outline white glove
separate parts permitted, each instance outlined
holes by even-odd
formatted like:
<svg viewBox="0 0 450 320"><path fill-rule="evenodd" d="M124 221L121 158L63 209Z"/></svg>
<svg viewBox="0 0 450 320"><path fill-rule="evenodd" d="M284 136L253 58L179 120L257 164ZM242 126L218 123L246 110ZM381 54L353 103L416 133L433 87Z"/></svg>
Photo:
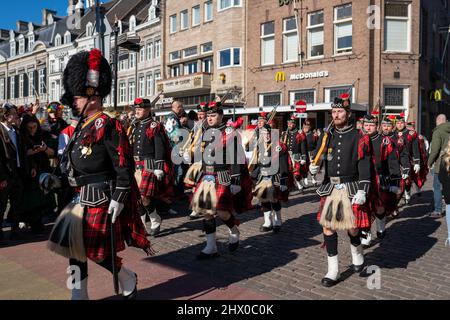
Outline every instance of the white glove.
<svg viewBox="0 0 450 320"><path fill-rule="evenodd" d="M366 192L363 190L358 190L358 191L355 195L352 200L352 204L362 205L365 204L366 200Z"/></svg>
<svg viewBox="0 0 450 320"><path fill-rule="evenodd" d="M413 169L416 174L419 173L420 169L420 165L419 164L415 164L413 168Z"/></svg>
<svg viewBox="0 0 450 320"><path fill-rule="evenodd" d="M300 165L305 165L306 164L306 160L301 160L300 163Z"/></svg>
<svg viewBox="0 0 450 320"><path fill-rule="evenodd" d="M397 186L392 186L389 188L389 192L396 194L398 194L400 192L400 188L396 187Z"/></svg>
<svg viewBox="0 0 450 320"><path fill-rule="evenodd" d="M190 157L189 153L185 152L183 155L183 158L185 162L190 163L191 160Z"/></svg>
<svg viewBox="0 0 450 320"><path fill-rule="evenodd" d="M162 170L154 170L154 173L158 181L161 181L163 179L164 173Z"/></svg>
<svg viewBox="0 0 450 320"><path fill-rule="evenodd" d="M234 195L240 192L241 190L241 186L237 185L231 185L230 188L231 193Z"/></svg>
<svg viewBox="0 0 450 320"><path fill-rule="evenodd" d="M280 190L281 192L285 192L288 188L288 187L284 185L280 185Z"/></svg>
<svg viewBox="0 0 450 320"><path fill-rule="evenodd" d="M404 180L408 179L409 175L407 174L402 174L402 179Z"/></svg>
<svg viewBox="0 0 450 320"><path fill-rule="evenodd" d="M108 213L113 215L112 218L112 223L116 223L115 222L117 218L121 213L124 208L125 205L114 200L111 200L108 210Z"/></svg>
<svg viewBox="0 0 450 320"><path fill-rule="evenodd" d="M315 164L310 164L309 169L310 173L313 175L317 174L319 170L319 166L313 165Z"/></svg>

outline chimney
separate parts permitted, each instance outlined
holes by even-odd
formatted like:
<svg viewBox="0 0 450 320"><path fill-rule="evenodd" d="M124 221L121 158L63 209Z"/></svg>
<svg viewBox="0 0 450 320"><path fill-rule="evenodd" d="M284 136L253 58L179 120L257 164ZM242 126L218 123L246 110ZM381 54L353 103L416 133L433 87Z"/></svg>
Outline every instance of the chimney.
<svg viewBox="0 0 450 320"><path fill-rule="evenodd" d="M21 32L29 30L28 29L28 22L23 21L19 20L16 23L17 32Z"/></svg>
<svg viewBox="0 0 450 320"><path fill-rule="evenodd" d="M49 25L48 20L49 16L53 17L51 18L55 17L57 13L56 11L48 9L42 9L42 26L45 26ZM51 21L52 23L53 19L51 19L50 23Z"/></svg>
<svg viewBox="0 0 450 320"><path fill-rule="evenodd" d="M68 16L72 16L75 12L75 6L76 0L69 0L68 3L68 8L67 12Z"/></svg>
<svg viewBox="0 0 450 320"><path fill-rule="evenodd" d="M84 7L85 8L83 0L78 0L78 2L75 7L75 13L80 14L78 15L83 16L84 14L84 9L85 11Z"/></svg>
<svg viewBox="0 0 450 320"><path fill-rule="evenodd" d="M4 29L0 29L0 41L6 41L10 39L10 34L9 30Z"/></svg>

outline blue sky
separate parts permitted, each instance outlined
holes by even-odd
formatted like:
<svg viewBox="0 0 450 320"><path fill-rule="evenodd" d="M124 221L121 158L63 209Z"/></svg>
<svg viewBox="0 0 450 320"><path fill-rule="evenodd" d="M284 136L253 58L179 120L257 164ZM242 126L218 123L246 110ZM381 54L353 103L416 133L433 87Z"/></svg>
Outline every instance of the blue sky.
<svg viewBox="0 0 450 320"><path fill-rule="evenodd" d="M42 9L45 8L55 10L57 11L57 15L62 16L67 15L68 0L0 0L0 29L16 29L16 21L19 20L41 24L42 18Z"/></svg>

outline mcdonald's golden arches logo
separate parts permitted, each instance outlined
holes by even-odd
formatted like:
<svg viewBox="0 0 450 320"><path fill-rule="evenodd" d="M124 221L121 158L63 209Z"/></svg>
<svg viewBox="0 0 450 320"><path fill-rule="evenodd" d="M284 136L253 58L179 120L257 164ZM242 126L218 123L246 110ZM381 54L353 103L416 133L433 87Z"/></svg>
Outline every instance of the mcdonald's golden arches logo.
<svg viewBox="0 0 450 320"><path fill-rule="evenodd" d="M284 72L280 71L276 73L275 80L277 82L282 82L286 81L286 76Z"/></svg>

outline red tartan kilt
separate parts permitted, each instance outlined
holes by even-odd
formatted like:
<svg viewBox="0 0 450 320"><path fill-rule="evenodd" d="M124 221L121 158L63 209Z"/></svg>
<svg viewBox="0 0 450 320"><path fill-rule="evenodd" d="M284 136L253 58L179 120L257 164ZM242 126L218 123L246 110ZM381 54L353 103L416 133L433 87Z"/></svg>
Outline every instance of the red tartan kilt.
<svg viewBox="0 0 450 320"><path fill-rule="evenodd" d="M217 201L216 210L224 211L233 212L233 196L230 190L230 186L225 186L218 183L217 175L213 175L215 176L216 184L215 182L216 195ZM199 183L197 185L195 189L194 194L198 189L202 181L203 177L204 176L202 176Z"/></svg>
<svg viewBox="0 0 450 320"><path fill-rule="evenodd" d="M294 171L294 176L296 180L307 177L308 169L307 165L301 165L300 162L295 162Z"/></svg>
<svg viewBox="0 0 450 320"><path fill-rule="evenodd" d="M371 224L371 221L369 211L366 205L358 205L354 204L353 206L352 204L352 209L355 216L355 228L362 229L370 228ZM322 211L327 197L325 197L327 196L321 197L319 211L317 215L317 221L320 221L321 213Z"/></svg>
<svg viewBox="0 0 450 320"><path fill-rule="evenodd" d="M381 191L381 201L382 205L384 208L387 215L391 215L394 211L398 209L398 204L400 199L399 199L395 193L385 191Z"/></svg>
<svg viewBox="0 0 450 320"><path fill-rule="evenodd" d="M164 168L164 176L162 181L158 181L154 173L143 169L142 172L142 179L140 184L139 189L141 196L152 198L162 199L169 203L173 200L174 192L173 185L174 187L174 179L173 172L165 163Z"/></svg>
<svg viewBox="0 0 450 320"><path fill-rule="evenodd" d="M83 220L83 238L86 251L86 256L93 261L101 262L106 258L111 256L111 240L108 222L108 210L109 204L107 203L98 207L86 207L84 213ZM125 250L125 240L121 231L122 229L122 225L120 219L117 219L114 225L115 229L116 251L119 252Z"/></svg>

